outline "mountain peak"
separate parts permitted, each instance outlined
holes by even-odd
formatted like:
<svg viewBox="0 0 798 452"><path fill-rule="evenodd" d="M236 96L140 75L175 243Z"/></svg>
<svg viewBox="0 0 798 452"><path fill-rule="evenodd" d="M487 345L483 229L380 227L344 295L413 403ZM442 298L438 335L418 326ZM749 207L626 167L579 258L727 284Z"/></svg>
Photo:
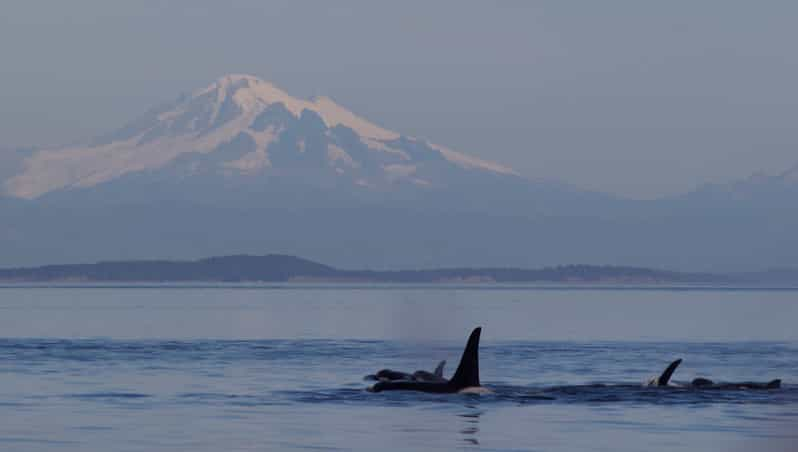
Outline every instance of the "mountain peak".
<svg viewBox="0 0 798 452"><path fill-rule="evenodd" d="M194 99L212 94L216 94L217 111L224 102L230 100L244 112L251 112L276 103L281 103L289 111L297 117L306 109L313 111L320 115L327 126L332 127L342 125L353 129L362 137L379 140L391 140L398 139L400 134L380 127L357 115L325 96L316 96L306 100L293 97L269 82L248 74L228 74L220 77L208 86L203 89L195 91L192 96Z"/></svg>
<svg viewBox="0 0 798 452"><path fill-rule="evenodd" d="M230 99L245 112L250 112L261 106L265 106L275 103L283 103L293 114L298 114L302 108L301 101L292 97L271 83L251 75L241 74L228 74L219 78L205 88L195 91L192 95L192 99L201 98L215 94L215 103L220 104Z"/></svg>
<svg viewBox="0 0 798 452"><path fill-rule="evenodd" d="M218 78L205 88L197 91L201 93L207 92L219 88L225 88L234 85L241 85L250 86L263 83L266 84L267 82L255 76L247 74L238 74L232 73L223 75Z"/></svg>
<svg viewBox="0 0 798 452"><path fill-rule="evenodd" d="M256 76L249 74L233 73L223 75L216 80L216 83L233 83L243 81L258 83L266 83L265 81Z"/></svg>
<svg viewBox="0 0 798 452"><path fill-rule="evenodd" d="M353 184L364 187L384 187L404 183L419 186L446 185L445 175L464 170L505 175L518 175L511 170L494 163L474 158L425 141L402 136L362 118L324 95L305 100L293 97L269 82L248 74L228 74L220 77L207 86L151 111L119 130L85 145L39 150L25 160L22 170L1 183L6 193L14 197L32 199L54 191L92 187L134 175L151 175L178 180L205 174L214 174L228 178L226 184L238 176L281 175L301 169L334 175L338 182L351 179ZM344 126L352 131L340 130L336 126ZM294 174L299 181L304 176Z"/></svg>

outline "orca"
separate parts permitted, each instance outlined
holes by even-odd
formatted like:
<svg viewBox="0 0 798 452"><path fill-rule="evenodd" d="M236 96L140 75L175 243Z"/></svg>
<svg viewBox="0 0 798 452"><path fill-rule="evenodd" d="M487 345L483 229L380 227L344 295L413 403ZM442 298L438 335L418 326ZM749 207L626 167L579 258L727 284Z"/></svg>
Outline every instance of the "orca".
<svg viewBox="0 0 798 452"><path fill-rule="evenodd" d="M477 327L471 332L459 364L451 380L434 381L400 380L392 380L380 381L367 389L371 392L377 392L397 390L406 391L417 391L431 393L449 393L466 392L475 393L484 391L480 384L479 374L478 351L481 332L481 327Z"/></svg>
<svg viewBox="0 0 798 452"><path fill-rule="evenodd" d="M417 370L412 374L400 371L396 371L391 369L383 369L374 374L367 375L364 379L367 380L386 381L405 380L428 381L443 381L447 380L443 376L443 369L446 363L446 360L441 361L433 372L422 370Z"/></svg>
<svg viewBox="0 0 798 452"><path fill-rule="evenodd" d="M374 374L370 374L363 378L366 380L388 381L399 380L408 380L413 378L411 374L405 372L392 370L393 369L383 369Z"/></svg>
<svg viewBox="0 0 798 452"><path fill-rule="evenodd" d="M673 374L676 369L681 363L683 359L678 359L669 364L669 365L661 375L653 378L648 382L648 386L667 386Z"/></svg>
<svg viewBox="0 0 798 452"><path fill-rule="evenodd" d="M689 386L694 388L709 389L731 390L734 389L779 389L781 386L781 379L775 379L768 382L755 382L751 381L737 382L715 382L709 379L701 377L699 377L692 380Z"/></svg>
<svg viewBox="0 0 798 452"><path fill-rule="evenodd" d="M701 377L697 377L687 384L680 384L675 386L682 387L704 389L717 389L722 390L745 389L779 389L781 386L781 379L775 379L768 382L754 382L750 381L738 382L715 382L707 378ZM671 363L659 377L653 378L649 381L648 386L668 386L672 375L676 369L681 363L683 359L677 359Z"/></svg>
<svg viewBox="0 0 798 452"><path fill-rule="evenodd" d="M431 381L444 382L448 380L443 377L443 370L446 364L446 360L442 360L435 369L433 373L423 370L418 370L412 374L413 380L420 381Z"/></svg>

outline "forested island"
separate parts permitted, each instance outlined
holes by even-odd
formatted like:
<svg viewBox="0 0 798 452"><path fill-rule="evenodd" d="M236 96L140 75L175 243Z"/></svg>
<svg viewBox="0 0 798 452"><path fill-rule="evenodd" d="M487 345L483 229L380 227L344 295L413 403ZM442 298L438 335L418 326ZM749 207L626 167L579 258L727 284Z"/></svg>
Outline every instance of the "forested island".
<svg viewBox="0 0 798 452"><path fill-rule="evenodd" d="M191 261L147 260L104 262L88 264L52 265L36 267L0 269L0 283L43 282L241 282L314 282L383 283L594 283L637 284L677 283L682 284L769 284L798 284L798 270L774 270L756 273L725 274L678 272L635 267L583 265L569 265L532 269L510 268L452 268L409 270L352 270L340 269L290 255L269 254L260 256L246 255L215 257Z"/></svg>

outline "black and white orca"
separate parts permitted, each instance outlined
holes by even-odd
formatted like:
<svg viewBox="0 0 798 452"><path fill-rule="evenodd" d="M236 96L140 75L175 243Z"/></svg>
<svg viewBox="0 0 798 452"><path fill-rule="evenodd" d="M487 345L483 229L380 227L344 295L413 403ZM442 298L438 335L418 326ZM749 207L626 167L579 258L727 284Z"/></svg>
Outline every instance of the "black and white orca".
<svg viewBox="0 0 798 452"><path fill-rule="evenodd" d="M781 379L776 379L766 382L755 382L751 381L737 382L716 382L707 378L699 377L685 384L676 384L673 386L680 387L707 389L776 389L781 388ZM652 378L648 383L648 386L669 386L669 382L675 370L681 363L683 359L677 359L671 363L659 377Z"/></svg>
<svg viewBox="0 0 798 452"><path fill-rule="evenodd" d="M477 393L487 392L481 385L479 377L478 350L481 331L481 327L477 327L472 332L469 338L456 371L451 380L442 379L438 381L415 380L412 375L407 379L389 380L379 381L367 390L374 392L378 392L395 390L414 391L433 393L456 393L460 392ZM439 366L442 374L442 365Z"/></svg>
<svg viewBox="0 0 798 452"><path fill-rule="evenodd" d="M400 371L396 371L391 369L383 369L374 374L367 375L364 379L368 380L385 381L410 380L419 381L447 381L443 376L443 372L446 362L445 360L439 362L438 366L435 369L433 373L425 370L418 370L412 373L412 374Z"/></svg>
<svg viewBox="0 0 798 452"><path fill-rule="evenodd" d="M438 365L433 372L429 372L424 370L418 370L413 373L412 376L414 380L419 381L444 382L449 380L443 377L443 370L446 364L446 360L441 360Z"/></svg>
<svg viewBox="0 0 798 452"><path fill-rule="evenodd" d="M673 374L676 369L681 363L683 359L677 359L670 364L660 376L650 379L647 385L650 386L667 386Z"/></svg>

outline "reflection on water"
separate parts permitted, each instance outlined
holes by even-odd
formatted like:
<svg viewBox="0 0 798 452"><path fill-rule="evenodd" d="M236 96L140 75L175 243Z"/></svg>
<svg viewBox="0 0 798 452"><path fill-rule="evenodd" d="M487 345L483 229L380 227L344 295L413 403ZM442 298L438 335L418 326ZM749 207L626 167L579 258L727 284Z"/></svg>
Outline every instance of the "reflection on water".
<svg viewBox="0 0 798 452"><path fill-rule="evenodd" d="M465 405L469 412L457 415L464 421L464 427L459 431L463 436L463 441L470 445L479 445L478 435L479 431L479 419L482 413L477 406L471 405Z"/></svg>

